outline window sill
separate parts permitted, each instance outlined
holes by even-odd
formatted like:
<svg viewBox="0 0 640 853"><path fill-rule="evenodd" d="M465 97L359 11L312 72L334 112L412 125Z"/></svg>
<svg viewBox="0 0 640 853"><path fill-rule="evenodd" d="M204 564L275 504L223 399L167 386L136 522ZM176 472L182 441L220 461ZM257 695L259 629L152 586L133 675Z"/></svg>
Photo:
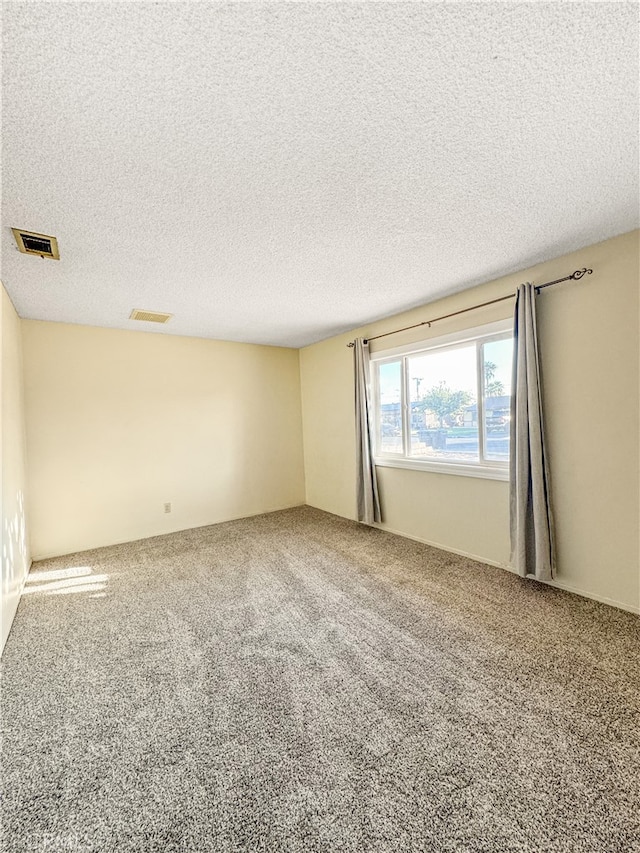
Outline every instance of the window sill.
<svg viewBox="0 0 640 853"><path fill-rule="evenodd" d="M400 468L432 473L471 477L503 481L509 481L509 470L508 466L496 467L462 463L426 461L403 458L375 457L374 464L378 467Z"/></svg>

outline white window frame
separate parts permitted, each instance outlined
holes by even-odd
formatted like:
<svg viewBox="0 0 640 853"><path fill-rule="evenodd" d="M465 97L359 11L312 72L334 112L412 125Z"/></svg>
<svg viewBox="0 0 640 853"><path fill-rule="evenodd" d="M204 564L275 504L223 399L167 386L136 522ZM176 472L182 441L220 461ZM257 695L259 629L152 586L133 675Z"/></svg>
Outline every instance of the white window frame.
<svg viewBox="0 0 640 853"><path fill-rule="evenodd" d="M513 332L513 321L508 319L427 340L375 352L370 354L371 370L371 386L373 394L373 417L372 432L374 436L374 464L379 467L390 467L499 480L509 480L509 462L494 460L479 461L424 459L409 456L410 416L407 361L409 357L458 346L465 343L476 343L477 361L477 374L479 378L481 392L477 401L478 421L479 455L482 460L484 452L485 433L484 414L484 374L481 361L483 344L511 337ZM377 367L382 362L401 362L401 401L403 450L400 454L381 451L380 421L380 399Z"/></svg>

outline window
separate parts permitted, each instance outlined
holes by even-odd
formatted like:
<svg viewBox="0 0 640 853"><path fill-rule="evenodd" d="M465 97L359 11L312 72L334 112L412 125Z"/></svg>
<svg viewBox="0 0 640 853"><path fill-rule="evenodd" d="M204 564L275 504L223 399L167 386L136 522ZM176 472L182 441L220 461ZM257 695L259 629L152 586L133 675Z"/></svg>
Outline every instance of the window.
<svg viewBox="0 0 640 853"><path fill-rule="evenodd" d="M375 464L504 479L508 477L512 355L513 341L510 320L423 343L372 354L371 361L374 410Z"/></svg>

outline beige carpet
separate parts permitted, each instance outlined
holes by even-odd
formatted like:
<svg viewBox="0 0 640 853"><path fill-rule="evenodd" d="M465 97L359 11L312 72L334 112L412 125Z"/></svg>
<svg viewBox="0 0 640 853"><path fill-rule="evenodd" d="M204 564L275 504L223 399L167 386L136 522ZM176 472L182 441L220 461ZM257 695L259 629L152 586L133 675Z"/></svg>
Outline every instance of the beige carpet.
<svg viewBox="0 0 640 853"><path fill-rule="evenodd" d="M640 621L637 617L512 576L507 573L305 507L48 561L35 564L3 657L3 851L112 851L116 853L238 851L418 851L568 853L627 853L640 850Z"/></svg>

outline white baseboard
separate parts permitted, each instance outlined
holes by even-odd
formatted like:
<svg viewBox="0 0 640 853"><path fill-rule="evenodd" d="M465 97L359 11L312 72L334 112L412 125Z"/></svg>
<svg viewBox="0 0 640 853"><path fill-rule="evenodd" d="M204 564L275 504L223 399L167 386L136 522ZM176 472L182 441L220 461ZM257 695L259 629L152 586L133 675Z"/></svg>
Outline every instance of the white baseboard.
<svg viewBox="0 0 640 853"><path fill-rule="evenodd" d="M11 618L11 622L3 644L0 650L0 657L3 652L11 632L15 618L26 583L29 574L34 561L30 558L28 567L22 579L15 609Z"/></svg>
<svg viewBox="0 0 640 853"><path fill-rule="evenodd" d="M430 540L420 537L412 535L375 522L372 526L380 530L431 546L438 549L474 560L482 563L511 571L514 570L507 564L486 558Z"/></svg>
<svg viewBox="0 0 640 853"><path fill-rule="evenodd" d="M382 531L431 546L443 551L452 553L517 574L512 566L508 563L497 561L420 537L416 536L376 523L373 527ZM632 605L571 586L560 581L537 581L552 587L596 601L629 612L640 615L640 607ZM264 514L306 505L313 505L298 503L253 513L248 516L240 516L213 521L206 525L199 526L209 526ZM36 561L67 555L58 553L33 556L30 566ZM142 540L120 540L104 545L98 545L84 550L91 550L112 545L127 544L132 541ZM146 538L152 538L177 532L182 530L173 530L154 534ZM82 553L82 551L75 551L71 553Z"/></svg>
<svg viewBox="0 0 640 853"><path fill-rule="evenodd" d="M441 550L469 558L475 561L503 569L517 575L516 571L510 564L493 560L416 536L411 535L377 523L372 526L377 529L434 547ZM536 581L558 589L584 597L625 611L640 615L640 606L635 606L577 588L557 580L550 581Z"/></svg>
<svg viewBox="0 0 640 853"><path fill-rule="evenodd" d="M31 562L35 562L78 554L118 545L131 544L149 539L165 536L211 526L258 516L274 512L278 512L306 505L304 501L259 511L244 515L221 518L193 527L169 529L133 539L120 539L101 544L97 544L68 551L58 551L35 555Z"/></svg>
<svg viewBox="0 0 640 853"><path fill-rule="evenodd" d="M603 596L585 591L563 583L560 581L553 580L553 581L542 582L552 587L590 599L594 600L625 611L640 615L640 606L631 605Z"/></svg>

